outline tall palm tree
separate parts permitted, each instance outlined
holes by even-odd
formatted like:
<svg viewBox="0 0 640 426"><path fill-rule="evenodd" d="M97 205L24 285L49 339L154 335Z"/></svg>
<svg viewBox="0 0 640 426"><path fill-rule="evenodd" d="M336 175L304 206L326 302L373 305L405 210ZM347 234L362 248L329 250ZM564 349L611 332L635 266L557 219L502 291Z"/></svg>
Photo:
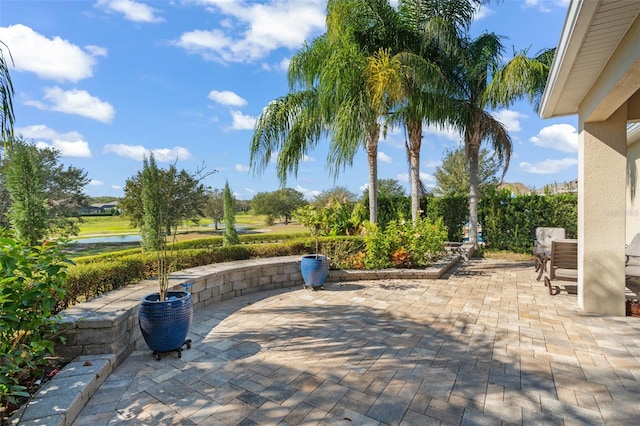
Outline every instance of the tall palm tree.
<svg viewBox="0 0 640 426"><path fill-rule="evenodd" d="M470 185L469 200L470 218L469 241L477 246L478 182L478 167L480 144L488 141L500 160L504 161L503 178L508 168L512 149L511 139L504 125L492 116L489 109L510 106L515 100L525 97L532 103L539 102L542 94L553 56L553 50L545 50L534 57L527 57L526 51L521 52L503 66L502 61L503 48L500 37L492 33L485 33L474 39L465 38L461 39L458 54L453 56L450 63L454 64L449 70L450 80L456 87L457 115L452 122L463 134L466 154L469 162Z"/></svg>
<svg viewBox="0 0 640 426"><path fill-rule="evenodd" d="M368 59L387 34L395 34L388 27L393 27L396 13L386 0L329 0L327 7L327 32L302 48L291 60L288 75L291 93L272 101L258 119L252 141L250 162L254 171L262 172L268 164L272 154L279 151L276 168L279 179L283 185L289 173L296 174L301 160L324 138L330 137L328 167L334 178L347 166L352 165L354 157L361 146L365 148L368 160L370 221L375 223L377 219L377 154L380 129L379 118L387 110L386 97L373 98L369 85L371 74L377 71L375 64ZM372 21L376 23L375 31L364 31L371 28Z"/></svg>
<svg viewBox="0 0 640 426"><path fill-rule="evenodd" d="M14 93L12 81L9 72L9 63L5 57L4 49L6 49L10 60L12 60L10 52L7 45L0 40L0 101L1 105L0 114L0 135L2 138L5 150L6 151L7 145L13 137L14 114L12 100Z"/></svg>
<svg viewBox="0 0 640 426"><path fill-rule="evenodd" d="M391 124L404 127L406 134L406 149L409 163L411 187L411 204L412 220L416 222L420 213L420 198L423 192L423 187L420 177L420 157L422 141L422 127L424 122L443 127L455 114L455 104L449 89L448 76L442 70L443 58L452 57L458 46L458 41L470 24L478 5L482 4L484 0L400 0L398 8L399 20L403 25L394 38L388 38L393 42L385 52L391 57L385 61L389 66L386 71L378 74L388 80L377 83L374 87L396 102L388 120ZM388 83L391 78L400 80L400 87Z"/></svg>

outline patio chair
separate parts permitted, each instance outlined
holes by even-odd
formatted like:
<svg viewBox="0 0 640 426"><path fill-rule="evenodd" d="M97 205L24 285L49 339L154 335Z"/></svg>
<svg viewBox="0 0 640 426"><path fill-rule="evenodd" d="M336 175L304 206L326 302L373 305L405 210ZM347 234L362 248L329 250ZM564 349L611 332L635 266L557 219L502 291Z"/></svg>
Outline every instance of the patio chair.
<svg viewBox="0 0 640 426"><path fill-rule="evenodd" d="M625 261L625 271L626 279L635 278L640 278L640 233L635 235L631 242L626 246L625 251L626 260Z"/></svg>
<svg viewBox="0 0 640 426"><path fill-rule="evenodd" d="M545 286L549 288L550 295L558 294L560 291L560 287L556 285L552 287L552 282L558 280L572 281L577 282L578 248L577 240L573 239L564 239L560 240L551 240L551 253L547 264L548 268L548 276L544 277ZM566 285L565 287L569 292L569 289Z"/></svg>
<svg viewBox="0 0 640 426"><path fill-rule="evenodd" d="M534 242L533 253L535 257L535 271L538 272L537 280L539 281L545 271L547 262L548 262L551 251L551 241L555 239L557 240L566 238L564 228L552 227L537 227L535 231L535 240Z"/></svg>

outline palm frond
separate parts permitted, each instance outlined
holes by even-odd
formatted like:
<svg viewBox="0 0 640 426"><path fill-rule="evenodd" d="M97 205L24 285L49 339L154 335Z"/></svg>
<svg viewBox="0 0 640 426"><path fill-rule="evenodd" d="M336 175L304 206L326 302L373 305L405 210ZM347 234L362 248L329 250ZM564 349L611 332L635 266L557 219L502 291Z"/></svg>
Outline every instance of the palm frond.
<svg viewBox="0 0 640 426"><path fill-rule="evenodd" d="M13 128L15 120L12 101L14 94L14 90L9 70L9 63L14 64L8 45L0 41L0 72L0 98L2 106L0 112L0 135L4 143L5 153L7 148L7 144L13 139ZM4 48L8 54L9 62L5 57Z"/></svg>
<svg viewBox="0 0 640 426"><path fill-rule="evenodd" d="M538 53L535 57L528 57L526 50L520 52L506 64L497 71L487 89L486 94L487 103L493 108L500 106L508 106L518 99L526 98L531 105L537 110L539 106L555 51L553 48Z"/></svg>

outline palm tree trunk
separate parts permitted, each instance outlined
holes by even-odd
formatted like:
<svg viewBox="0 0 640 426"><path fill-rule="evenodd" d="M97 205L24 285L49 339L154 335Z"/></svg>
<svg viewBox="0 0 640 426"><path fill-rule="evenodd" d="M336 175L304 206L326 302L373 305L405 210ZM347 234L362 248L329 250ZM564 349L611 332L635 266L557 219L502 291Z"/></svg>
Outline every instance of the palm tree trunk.
<svg viewBox="0 0 640 426"><path fill-rule="evenodd" d="M420 152L422 136L422 122L413 120L406 123L409 141L409 145L407 148L409 157L411 188L411 211L413 223L416 223L419 218L420 208L420 197L421 193L420 176Z"/></svg>
<svg viewBox="0 0 640 426"><path fill-rule="evenodd" d="M477 234L478 214L478 177L479 145L472 142L469 147L469 175L470 181L469 204L469 242L473 244L476 249L478 248Z"/></svg>
<svg viewBox="0 0 640 426"><path fill-rule="evenodd" d="M369 203L370 223L377 223L377 156L379 133L379 124L376 123L371 129L368 142L366 144L366 149L368 157L369 177Z"/></svg>

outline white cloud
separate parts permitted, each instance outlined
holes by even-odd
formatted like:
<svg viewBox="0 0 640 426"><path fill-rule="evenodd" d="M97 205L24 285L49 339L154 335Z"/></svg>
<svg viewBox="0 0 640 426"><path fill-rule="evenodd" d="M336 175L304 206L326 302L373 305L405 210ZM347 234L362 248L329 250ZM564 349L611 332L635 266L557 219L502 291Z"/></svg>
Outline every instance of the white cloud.
<svg viewBox="0 0 640 426"><path fill-rule="evenodd" d="M577 152L578 148L578 135L576 130L571 124L555 124L550 126L545 127L539 131L538 135L530 138L530 141L537 146L546 148L550 148L565 152Z"/></svg>
<svg viewBox="0 0 640 426"><path fill-rule="evenodd" d="M231 128L234 130L253 130L257 119L255 117L241 113L241 111L231 110L231 114L233 120Z"/></svg>
<svg viewBox="0 0 640 426"><path fill-rule="evenodd" d="M325 2L320 0L310 0L302 2L295 0L281 0L266 2L215 0L195 0L199 4L207 6L210 11L221 14L229 19L221 19L220 27L209 30L195 30L183 33L175 44L190 52L202 55L205 59L223 62L242 62L249 63L268 56L272 51L281 48L296 49L312 35L321 31L325 25Z"/></svg>
<svg viewBox="0 0 640 426"><path fill-rule="evenodd" d="M92 45L88 45L84 48L93 56L99 56L106 57L108 54L108 50L105 48L100 46Z"/></svg>
<svg viewBox="0 0 640 426"><path fill-rule="evenodd" d="M104 8L108 11L122 13L126 19L136 22L154 23L163 21L164 20L156 15L157 10L146 4L137 2L130 0L98 0L97 6Z"/></svg>
<svg viewBox="0 0 640 426"><path fill-rule="evenodd" d="M115 190L119 190L123 189L122 186L118 185L112 185L111 188Z"/></svg>
<svg viewBox="0 0 640 426"><path fill-rule="evenodd" d="M88 185L91 186L103 186L104 184L103 182L98 180L93 179L89 181Z"/></svg>
<svg viewBox="0 0 640 426"><path fill-rule="evenodd" d="M312 199L321 193L321 191L317 190L313 190L297 185L295 188L295 190L300 192L304 195L307 200L311 200Z"/></svg>
<svg viewBox="0 0 640 426"><path fill-rule="evenodd" d="M113 119L115 115L115 109L107 102L103 102L99 98L92 96L87 91L74 89L65 91L58 87L45 88L44 102L33 100L26 101L25 104L30 105L45 110L50 110L87 117L105 123L110 123Z"/></svg>
<svg viewBox="0 0 640 426"><path fill-rule="evenodd" d="M423 165L424 168L434 168L438 167L442 165L442 161L441 159L439 160L430 160L426 161Z"/></svg>
<svg viewBox="0 0 640 426"><path fill-rule="evenodd" d="M179 146L170 149L166 148L150 149L137 145L137 146L121 144L106 144L103 151L105 153L113 153L119 156L129 158L140 161L151 152L152 152L156 161L172 163L178 160L187 160L192 157L189 151L185 148Z"/></svg>
<svg viewBox="0 0 640 426"><path fill-rule="evenodd" d="M220 104L230 106L243 106L247 104L246 100L235 93L231 91L221 91L213 90L209 93L208 98Z"/></svg>
<svg viewBox="0 0 640 426"><path fill-rule="evenodd" d="M423 182L435 182L436 180L434 176L430 174L424 172L420 172L420 178ZM410 181L410 177L408 173L402 173L404 174L400 174L396 175L396 180L403 182L408 182ZM424 184L427 186L432 186L428 183Z"/></svg>
<svg viewBox="0 0 640 426"><path fill-rule="evenodd" d="M481 5L476 8L476 13L474 17L474 21L478 21L483 19L493 14L495 12L485 5Z"/></svg>
<svg viewBox="0 0 640 426"><path fill-rule="evenodd" d="M244 188L244 191L247 192L251 194L255 194L257 192L253 189L249 188Z"/></svg>
<svg viewBox="0 0 640 426"><path fill-rule="evenodd" d="M492 116L503 124L509 132L517 132L522 130L519 119L527 118L527 116L517 111L505 109L493 113Z"/></svg>
<svg viewBox="0 0 640 426"><path fill-rule="evenodd" d="M529 173L538 174L555 174L565 170L578 164L578 160L575 158L564 158L559 160L549 159L532 164L527 162L521 162L519 165L522 170Z"/></svg>
<svg viewBox="0 0 640 426"><path fill-rule="evenodd" d="M246 172L250 171L250 167L247 165L236 164L235 166L235 170L241 172Z"/></svg>
<svg viewBox="0 0 640 426"><path fill-rule="evenodd" d="M391 157L383 152L378 152L378 159L380 162L387 163L392 163L393 161L392 157Z"/></svg>
<svg viewBox="0 0 640 426"><path fill-rule="evenodd" d="M289 67L290 62L290 58L284 58L279 62L271 64L267 63L263 63L262 65L262 69L269 71L287 72Z"/></svg>
<svg viewBox="0 0 640 426"><path fill-rule="evenodd" d="M21 24L5 27L0 27L0 38L11 50L16 70L35 73L38 77L51 80L76 82L93 76L93 68L96 63L95 56L106 56L107 49L96 46L88 46L85 50L57 36L50 39Z"/></svg>
<svg viewBox="0 0 640 426"><path fill-rule="evenodd" d="M462 139L462 135L460 134L458 130L450 126L433 126L429 125L427 126L423 126L423 133L428 134L438 137L442 137L454 141L458 142Z"/></svg>
<svg viewBox="0 0 640 426"><path fill-rule="evenodd" d="M25 138L34 140L37 146L41 148L52 148L58 150L62 157L74 157L91 158L92 156L88 143L79 132L74 131L65 133L61 133L45 125L33 125L15 129L15 133L21 135Z"/></svg>

